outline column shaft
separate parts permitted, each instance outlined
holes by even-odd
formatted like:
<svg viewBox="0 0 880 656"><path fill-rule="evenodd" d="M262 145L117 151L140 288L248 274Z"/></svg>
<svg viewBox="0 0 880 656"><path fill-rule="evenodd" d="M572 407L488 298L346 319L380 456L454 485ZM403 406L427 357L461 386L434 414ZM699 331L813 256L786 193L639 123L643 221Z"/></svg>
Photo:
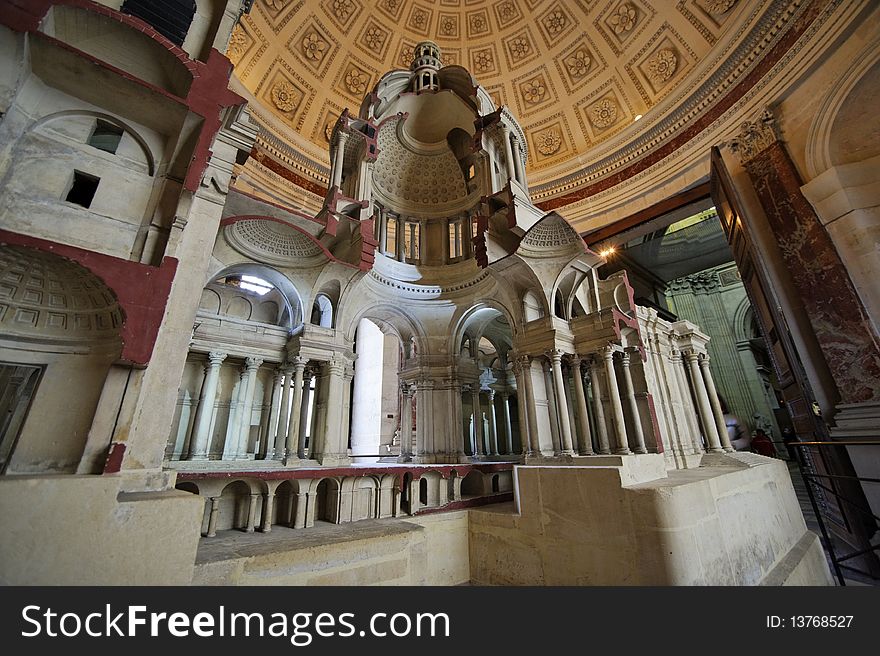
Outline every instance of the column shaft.
<svg viewBox="0 0 880 656"><path fill-rule="evenodd" d="M257 372L263 361L261 358L246 358L246 375L245 380L246 384L244 400L241 406L239 417L238 443L237 456L240 458L247 455L248 441L250 431Z"/></svg>
<svg viewBox="0 0 880 656"><path fill-rule="evenodd" d="M266 444L265 448L264 459L271 459L275 458L276 452L276 446L275 442L279 415L281 407L281 403L283 372L280 367L276 369L273 379L272 394L269 417L265 440Z"/></svg>
<svg viewBox="0 0 880 656"><path fill-rule="evenodd" d="M480 395L479 382L477 382L472 389L472 400L474 423L474 457L479 457L484 455L483 434L482 411L480 401Z"/></svg>
<svg viewBox="0 0 880 656"><path fill-rule="evenodd" d="M558 350L553 350L550 355L557 407L557 413L560 421L562 454L567 455L574 455L571 428L565 384L561 366L562 351Z"/></svg>
<svg viewBox="0 0 880 656"><path fill-rule="evenodd" d="M509 392L505 392L501 395L504 411L504 420L506 444L506 455L510 455L513 454L513 444L512 423L509 404L510 396Z"/></svg>
<svg viewBox="0 0 880 656"><path fill-rule="evenodd" d="M288 421L290 409L290 396L293 368L287 362L282 370L284 376L282 387L282 392L275 438L275 453L274 457L279 460L283 458L289 425Z"/></svg>
<svg viewBox="0 0 880 656"><path fill-rule="evenodd" d="M521 360L523 363L523 380L525 384L525 392L526 398L525 402L528 431L528 455L540 455L540 445L538 437L536 409L536 403L533 386L530 356L524 356Z"/></svg>
<svg viewBox="0 0 880 656"><path fill-rule="evenodd" d="M303 373L308 359L298 356L294 358L294 374L292 388L292 399L285 446L284 459L292 459L298 450L300 422L300 417L302 409L303 379Z"/></svg>
<svg viewBox="0 0 880 656"><path fill-rule="evenodd" d="M609 454L611 453L606 421L601 398L598 374L598 362L591 362L589 366L589 374L590 378L594 413L596 421L597 436L599 449L599 454Z"/></svg>
<svg viewBox="0 0 880 656"><path fill-rule="evenodd" d="M578 453L581 455L593 455L592 438L587 408L581 368L581 358L575 355L571 360L572 374L574 378L574 382L576 402L576 414L578 425Z"/></svg>
<svg viewBox="0 0 880 656"><path fill-rule="evenodd" d="M220 369L222 362L227 354L220 352L210 352L209 361L206 367L205 378L202 388L202 393L194 422L195 430L189 457L192 460L208 460L207 450L209 446L210 428L218 386Z"/></svg>
<svg viewBox="0 0 880 656"><path fill-rule="evenodd" d="M634 390L630 369L630 354L626 352L622 354L621 362L624 381L625 393L633 422L632 428L636 439L636 445L634 451L637 453L647 453L645 442L643 429Z"/></svg>
<svg viewBox="0 0 880 656"><path fill-rule="evenodd" d="M602 354L605 364L606 373L609 396L613 414L615 445L614 453L622 455L631 453L628 446L625 423L622 404L619 392L613 360L614 351L609 346L602 350Z"/></svg>
<svg viewBox="0 0 880 656"><path fill-rule="evenodd" d="M720 401L709 364L709 360L708 356L703 356L698 360L708 393L721 444L723 450L729 452L733 451L730 441Z"/></svg>
<svg viewBox="0 0 880 656"><path fill-rule="evenodd" d="M722 452L718 431L711 408L708 393L700 371L697 353L690 351L685 354L691 374L691 379L694 386L703 429L706 435L707 445L707 452Z"/></svg>

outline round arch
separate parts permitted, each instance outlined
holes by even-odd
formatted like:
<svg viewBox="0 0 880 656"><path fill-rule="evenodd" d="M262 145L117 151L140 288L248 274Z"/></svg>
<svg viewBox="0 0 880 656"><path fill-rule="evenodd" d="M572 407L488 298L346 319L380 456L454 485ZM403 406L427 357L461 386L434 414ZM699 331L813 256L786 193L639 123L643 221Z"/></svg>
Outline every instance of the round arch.
<svg viewBox="0 0 880 656"><path fill-rule="evenodd" d="M270 283L277 289L284 299L288 318L287 328L291 334L298 334L304 327L304 302L299 291L290 279L278 270L266 265L250 262L245 262L228 266L211 274L204 286L219 278L240 274L247 275L254 275L263 279Z"/></svg>
<svg viewBox="0 0 880 656"><path fill-rule="evenodd" d="M48 124L61 119L79 116L84 116L101 120L114 125L125 132L137 143L145 158L149 175L153 176L155 172L155 158L147 142L136 130L127 123L112 115L101 112L86 110L64 110L42 117L33 123L25 134L31 133Z"/></svg>
<svg viewBox="0 0 880 656"><path fill-rule="evenodd" d="M487 315L501 314L510 326L512 340L516 333L516 324L512 313L504 304L492 299L478 299L467 308L457 311L450 324L449 339L447 346L447 353L459 353L460 345L472 323L481 318L485 318L487 323L490 319Z"/></svg>

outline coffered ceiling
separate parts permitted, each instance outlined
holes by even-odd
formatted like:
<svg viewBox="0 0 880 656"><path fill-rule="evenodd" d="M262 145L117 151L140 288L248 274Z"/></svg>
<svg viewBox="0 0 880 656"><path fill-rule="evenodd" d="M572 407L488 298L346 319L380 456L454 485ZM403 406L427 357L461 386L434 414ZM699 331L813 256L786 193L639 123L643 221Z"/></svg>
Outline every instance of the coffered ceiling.
<svg viewBox="0 0 880 656"><path fill-rule="evenodd" d="M257 0L233 33L227 54L235 65L235 75L252 99L256 119L280 140L295 147L302 163L314 162L312 179L320 183L329 161L327 152L330 127L345 107L356 113L364 96L387 70L408 68L414 44L427 38L442 47L444 65L458 64L467 67L498 103L508 106L522 125L528 142L528 174L535 199L548 198L576 187L582 171L605 154L636 138L691 98L695 88L720 66L735 43L771 3L737 0Z"/></svg>

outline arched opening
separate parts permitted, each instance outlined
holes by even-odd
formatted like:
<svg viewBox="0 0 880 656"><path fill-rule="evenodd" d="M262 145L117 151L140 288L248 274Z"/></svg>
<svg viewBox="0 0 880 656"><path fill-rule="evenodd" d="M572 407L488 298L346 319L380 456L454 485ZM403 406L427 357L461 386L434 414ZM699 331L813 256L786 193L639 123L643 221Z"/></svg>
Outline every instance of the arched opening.
<svg viewBox="0 0 880 656"><path fill-rule="evenodd" d="M245 481L234 481L223 488L220 496L217 526L218 530L238 529L244 531L248 528L249 511L251 490Z"/></svg>
<svg viewBox="0 0 880 656"><path fill-rule="evenodd" d="M401 509L410 514L412 512L411 505L411 494L412 474L408 472L403 476L403 484L401 490Z"/></svg>
<svg viewBox="0 0 880 656"><path fill-rule="evenodd" d="M459 358L460 375L466 387L461 393L463 448L465 453L474 457L498 455L510 451L514 436L508 406L502 399L514 391L511 372L512 364L507 360L513 344L513 334L507 313L493 306L480 304L465 313L457 326L455 333L463 344L465 339L477 348L466 354L462 347Z"/></svg>
<svg viewBox="0 0 880 656"><path fill-rule="evenodd" d="M356 480L353 487L351 505L352 509L351 516L351 521L358 521L368 519L376 518L376 504L378 492L378 483L373 477L363 477Z"/></svg>
<svg viewBox="0 0 880 656"><path fill-rule="evenodd" d="M198 495L200 494L198 486L194 483L190 482L180 482L175 486L175 490L176 489Z"/></svg>
<svg viewBox="0 0 880 656"><path fill-rule="evenodd" d="M483 474L477 470L471 470L462 481L461 488L461 494L463 498L467 497L482 496L484 493L484 485Z"/></svg>
<svg viewBox="0 0 880 656"><path fill-rule="evenodd" d="M332 521L328 512L329 507L328 500L328 496L331 485L329 479L322 479L315 489L315 514L314 516L316 521Z"/></svg>
<svg viewBox="0 0 880 656"><path fill-rule="evenodd" d="M329 297L324 294L318 294L313 305L310 323L325 328L330 328L334 327L334 316L333 305Z"/></svg>
<svg viewBox="0 0 880 656"><path fill-rule="evenodd" d="M499 492L499 474L493 474L491 481L491 488L493 493Z"/></svg>
<svg viewBox="0 0 880 656"><path fill-rule="evenodd" d="M275 495L275 503L274 508L275 516L272 521L272 524L294 527L296 519L295 515L297 492L295 486L291 481L284 481L276 488Z"/></svg>
<svg viewBox="0 0 880 656"><path fill-rule="evenodd" d="M428 505L428 480L424 477L420 479L419 485L420 497L420 502L423 507Z"/></svg>

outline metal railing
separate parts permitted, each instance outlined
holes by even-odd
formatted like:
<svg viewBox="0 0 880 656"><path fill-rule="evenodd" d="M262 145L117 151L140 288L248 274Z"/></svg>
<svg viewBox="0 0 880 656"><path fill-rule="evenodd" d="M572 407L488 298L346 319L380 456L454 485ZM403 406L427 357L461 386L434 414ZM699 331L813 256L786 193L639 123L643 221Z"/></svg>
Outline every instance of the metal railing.
<svg viewBox="0 0 880 656"><path fill-rule="evenodd" d="M824 450L869 446L880 447L880 441L828 441L792 442L787 445L796 449L798 467L806 485L806 489L820 530L823 544L839 584L846 586L845 570L872 580L875 585L880 585L880 577L874 572L866 571L853 565L853 560L865 556L875 559L880 547L880 541L870 542L877 530L880 519L873 511L865 493L872 492L864 486L880 483L880 478L817 471L816 455L821 461ZM855 524L861 525L855 532L859 535L862 548L853 547L848 540L843 539L832 529ZM839 514L834 512L835 508L839 510Z"/></svg>

